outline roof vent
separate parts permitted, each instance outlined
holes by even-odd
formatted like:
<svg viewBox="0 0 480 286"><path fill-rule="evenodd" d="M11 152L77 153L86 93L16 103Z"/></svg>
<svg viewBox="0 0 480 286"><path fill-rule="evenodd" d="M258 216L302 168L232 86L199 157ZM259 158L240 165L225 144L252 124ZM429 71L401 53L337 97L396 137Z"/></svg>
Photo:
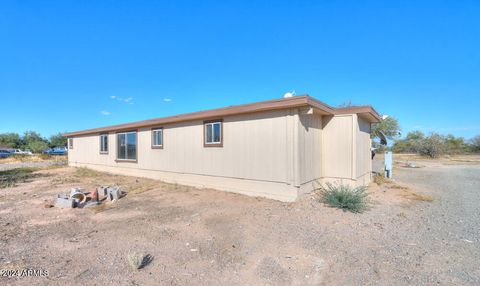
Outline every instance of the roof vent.
<svg viewBox="0 0 480 286"><path fill-rule="evenodd" d="M284 98L289 98L295 96L295 91L291 91L293 92L286 92L283 97Z"/></svg>

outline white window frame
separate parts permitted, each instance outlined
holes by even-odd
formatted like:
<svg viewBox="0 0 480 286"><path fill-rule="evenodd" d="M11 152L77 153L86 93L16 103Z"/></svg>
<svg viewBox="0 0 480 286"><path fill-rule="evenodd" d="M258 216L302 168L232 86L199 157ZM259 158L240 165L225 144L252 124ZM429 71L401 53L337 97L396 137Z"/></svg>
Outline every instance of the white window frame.
<svg viewBox="0 0 480 286"><path fill-rule="evenodd" d="M116 149L117 147L116 154L116 161L118 161L137 162L138 158L138 132L139 131L135 130L134 131L120 132L116 133ZM131 133L135 134L135 143L136 141L135 148L135 159L128 159L128 134L132 134ZM125 158L118 158L118 154L119 150L118 151L119 145L119 135L125 135Z"/></svg>
<svg viewBox="0 0 480 286"><path fill-rule="evenodd" d="M158 148L162 149L164 145L164 132L162 127L158 128L154 128L151 130L152 134L152 148ZM157 136L156 138L156 133L160 133L159 132L161 133L160 140L161 140L161 144L155 144L156 142L155 143Z"/></svg>
<svg viewBox="0 0 480 286"><path fill-rule="evenodd" d="M213 120L215 121L210 121L204 122L204 146L206 147L213 146L218 147L222 147L223 145L223 121L221 120ZM215 129L215 125L219 125L220 134L219 135L219 141L214 141L215 135L214 133ZM208 138L208 129L210 125L212 130L211 134L211 138ZM209 139L211 139L210 143Z"/></svg>
<svg viewBox="0 0 480 286"><path fill-rule="evenodd" d="M100 154L108 154L109 152L109 138L108 134L100 134ZM106 139L106 150L103 150L104 144L104 139Z"/></svg>
<svg viewBox="0 0 480 286"><path fill-rule="evenodd" d="M74 145L73 140L73 138L68 138L68 145L69 149L73 149Z"/></svg>

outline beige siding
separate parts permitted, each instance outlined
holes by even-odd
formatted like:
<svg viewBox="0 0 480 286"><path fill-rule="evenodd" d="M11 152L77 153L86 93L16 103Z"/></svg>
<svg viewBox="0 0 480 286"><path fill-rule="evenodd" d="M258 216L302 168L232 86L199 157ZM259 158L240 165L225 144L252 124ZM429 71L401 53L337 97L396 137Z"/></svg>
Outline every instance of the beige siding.
<svg viewBox="0 0 480 286"><path fill-rule="evenodd" d="M73 166L84 166L103 171L127 175L148 177L174 183L211 188L258 196L263 196L286 201L293 201L301 194L308 192L317 187L316 182L339 181L356 184L369 182L371 170L370 149L370 126L368 122L354 114L333 116L322 116L311 110L287 109L250 114L230 116L223 118L223 147L203 147L203 121L195 121L159 126L164 128L164 149L151 149L151 128L142 128L138 130L137 155L138 162L116 162L116 133L109 133L109 154L100 154L100 134L74 137L74 148L69 150L69 164Z"/></svg>
<svg viewBox="0 0 480 286"><path fill-rule="evenodd" d="M352 164L353 160L353 125L354 117L351 115L340 115L342 116L325 117L323 121L323 171L323 177L335 179L353 179L353 168Z"/></svg>
<svg viewBox="0 0 480 286"><path fill-rule="evenodd" d="M358 116L358 123L356 126L356 133L357 131L356 140L356 177L359 178L367 174L371 173L372 169L371 150L370 127L370 123Z"/></svg>
<svg viewBox="0 0 480 286"><path fill-rule="evenodd" d="M195 175L206 175L220 178L243 179L266 182L287 184L292 173L290 161L291 154L294 149L291 145L294 140L287 138L294 135L287 132L287 122L294 120L291 109L274 111L254 114L233 116L224 118L223 133L223 147L213 147L205 148L203 144L203 121L198 121L164 126L164 149L151 149L151 128L140 129L138 133L137 157L138 163L123 162L115 163L116 153L116 136L113 132L109 136L109 155L99 155L99 135L74 137L74 148L69 153L69 163L77 165L83 164L130 169L132 175L139 175L134 169L144 170L161 171L164 176L159 177L166 179L165 173L173 173ZM231 182L234 189L236 183Z"/></svg>
<svg viewBox="0 0 480 286"><path fill-rule="evenodd" d="M150 149L151 134L150 129L141 129L139 133L139 147L138 166L142 168L174 172L258 180L286 182L286 162L287 143L285 130L286 122L285 111L276 111L271 113L246 116L239 116L224 118L224 138L223 147L216 147L204 148L203 143L203 121L178 124L164 127L164 149Z"/></svg>
<svg viewBox="0 0 480 286"><path fill-rule="evenodd" d="M318 179L322 178L322 154L321 156L322 148L322 118L320 115L308 114L300 115L299 142L299 147L300 185Z"/></svg>

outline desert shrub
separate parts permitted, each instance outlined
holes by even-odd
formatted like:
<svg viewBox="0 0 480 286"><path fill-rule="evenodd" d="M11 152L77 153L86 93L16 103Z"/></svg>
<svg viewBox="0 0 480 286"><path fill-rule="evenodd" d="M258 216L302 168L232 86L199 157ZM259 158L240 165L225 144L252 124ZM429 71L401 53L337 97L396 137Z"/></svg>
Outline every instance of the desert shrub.
<svg viewBox="0 0 480 286"><path fill-rule="evenodd" d="M131 253L133 254L128 254L127 257L129 264L132 268L134 270L138 270L145 267L147 265L153 260L153 256L152 256L148 254L143 254Z"/></svg>
<svg viewBox="0 0 480 286"><path fill-rule="evenodd" d="M420 142L418 149L418 153L421 155L427 156L431 158L436 158L440 155L445 153L444 138L443 139L441 135L436 134L432 134L432 135L426 138Z"/></svg>
<svg viewBox="0 0 480 286"><path fill-rule="evenodd" d="M350 187L352 186L342 184L336 185L330 183L326 183L326 185L321 187L320 194L320 201L332 207L338 208L355 213L360 213L368 208L368 194L365 186L361 186L354 188Z"/></svg>

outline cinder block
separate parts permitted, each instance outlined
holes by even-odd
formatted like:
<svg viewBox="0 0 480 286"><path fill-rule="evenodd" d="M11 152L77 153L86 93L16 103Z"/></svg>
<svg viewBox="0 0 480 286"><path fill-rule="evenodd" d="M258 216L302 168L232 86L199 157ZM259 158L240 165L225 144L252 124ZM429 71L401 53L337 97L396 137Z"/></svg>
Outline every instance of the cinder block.
<svg viewBox="0 0 480 286"><path fill-rule="evenodd" d="M62 208L72 208L76 207L76 202L67 198L63 197L60 195L56 198L55 207Z"/></svg>
<svg viewBox="0 0 480 286"><path fill-rule="evenodd" d="M99 196L107 196L107 191L109 187L107 186L100 186L102 187L98 187L97 189Z"/></svg>
<svg viewBox="0 0 480 286"><path fill-rule="evenodd" d="M110 187L107 189L108 195L108 199L111 201L120 199L122 195L122 193L119 187Z"/></svg>

